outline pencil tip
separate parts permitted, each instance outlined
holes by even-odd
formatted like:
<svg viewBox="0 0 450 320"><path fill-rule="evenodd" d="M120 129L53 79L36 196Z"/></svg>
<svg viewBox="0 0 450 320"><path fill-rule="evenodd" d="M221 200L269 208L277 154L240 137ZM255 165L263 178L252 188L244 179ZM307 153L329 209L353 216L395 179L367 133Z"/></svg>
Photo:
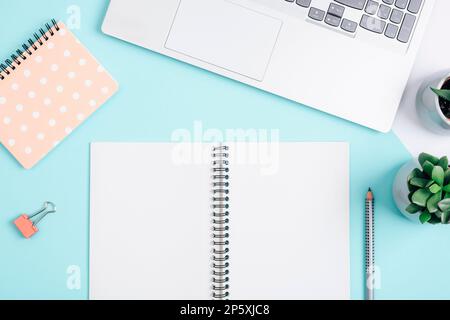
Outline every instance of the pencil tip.
<svg viewBox="0 0 450 320"><path fill-rule="evenodd" d="M372 192L372 190L369 186L368 192Z"/></svg>

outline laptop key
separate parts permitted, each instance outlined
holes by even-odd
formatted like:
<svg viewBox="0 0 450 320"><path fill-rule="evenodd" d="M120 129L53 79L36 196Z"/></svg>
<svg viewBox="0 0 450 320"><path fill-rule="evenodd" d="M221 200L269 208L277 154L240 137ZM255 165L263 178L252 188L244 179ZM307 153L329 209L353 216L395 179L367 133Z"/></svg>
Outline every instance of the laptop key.
<svg viewBox="0 0 450 320"><path fill-rule="evenodd" d="M336 27L340 25L341 19L340 17L335 16L331 14L327 14L325 19L325 23L326 23L332 26Z"/></svg>
<svg viewBox="0 0 450 320"><path fill-rule="evenodd" d="M378 7L379 6L378 2L372 1L374 0L369 0L367 3L365 10L365 12L371 15L375 15L373 14L377 13Z"/></svg>
<svg viewBox="0 0 450 320"><path fill-rule="evenodd" d="M358 24L355 22L345 18L342 20L341 27L344 31L346 31L352 33L356 32L357 26Z"/></svg>
<svg viewBox="0 0 450 320"><path fill-rule="evenodd" d="M395 5L397 7L401 9L405 9L407 7L408 1L409 0L396 0Z"/></svg>
<svg viewBox="0 0 450 320"><path fill-rule="evenodd" d="M391 14L390 21L394 23L398 24L402 21L403 17L403 12L397 9L393 9Z"/></svg>
<svg viewBox="0 0 450 320"><path fill-rule="evenodd" d="M381 20L364 14L361 19L360 24L361 27L365 29L379 34L383 33L384 29L386 25L386 22Z"/></svg>
<svg viewBox="0 0 450 320"><path fill-rule="evenodd" d="M335 0L335 2L345 5L352 8L362 10L364 7L367 0Z"/></svg>
<svg viewBox="0 0 450 320"><path fill-rule="evenodd" d="M408 6L408 11L412 13L417 14L419 12L422 2L422 0L411 0Z"/></svg>
<svg viewBox="0 0 450 320"><path fill-rule="evenodd" d="M332 3L329 6L328 13L334 15L338 17L342 17L344 13L345 9L343 6Z"/></svg>
<svg viewBox="0 0 450 320"><path fill-rule="evenodd" d="M404 18L397 38L400 42L407 43L409 40L413 30L416 18L415 16L407 13Z"/></svg>
<svg viewBox="0 0 450 320"><path fill-rule="evenodd" d="M392 5L394 2L394 0L383 0L384 3L390 5Z"/></svg>
<svg viewBox="0 0 450 320"><path fill-rule="evenodd" d="M378 11L378 17L383 19L387 19L389 16L391 9L389 6L382 4L381 4Z"/></svg>
<svg viewBox="0 0 450 320"><path fill-rule="evenodd" d="M325 11L321 10L317 8L311 7L309 11L308 16L309 17L314 20L321 21L323 20L325 15Z"/></svg>
<svg viewBox="0 0 450 320"><path fill-rule="evenodd" d="M311 2L311 0L296 0L296 4L302 7L308 8L310 6Z"/></svg>
<svg viewBox="0 0 450 320"><path fill-rule="evenodd" d="M397 35L397 31L398 33L399 27L397 25L389 23L386 28L385 32L385 36L389 38L394 39Z"/></svg>

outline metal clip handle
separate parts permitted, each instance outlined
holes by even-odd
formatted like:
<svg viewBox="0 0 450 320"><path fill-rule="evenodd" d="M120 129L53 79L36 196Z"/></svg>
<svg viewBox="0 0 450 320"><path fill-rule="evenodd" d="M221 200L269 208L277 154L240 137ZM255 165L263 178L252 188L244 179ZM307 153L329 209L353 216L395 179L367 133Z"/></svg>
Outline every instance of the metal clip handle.
<svg viewBox="0 0 450 320"><path fill-rule="evenodd" d="M37 225L44 217L50 213L55 213L56 211L56 207L54 203L48 201L44 202L44 203L42 208L36 212L30 215L29 218L30 220L35 217L38 217L33 221L33 225Z"/></svg>

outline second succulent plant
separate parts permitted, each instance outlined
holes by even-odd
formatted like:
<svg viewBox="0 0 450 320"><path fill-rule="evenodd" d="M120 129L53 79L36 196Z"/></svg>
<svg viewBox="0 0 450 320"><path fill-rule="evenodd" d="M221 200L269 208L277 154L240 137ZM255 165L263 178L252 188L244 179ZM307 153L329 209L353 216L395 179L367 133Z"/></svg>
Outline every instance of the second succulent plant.
<svg viewBox="0 0 450 320"><path fill-rule="evenodd" d="M408 177L407 181L409 192L409 197L410 203L405 210L411 214L420 214L420 220L423 224L427 223L434 224L450 224L450 174L449 161L447 157L438 158L430 154L422 153L418 158L421 168L415 168Z"/></svg>

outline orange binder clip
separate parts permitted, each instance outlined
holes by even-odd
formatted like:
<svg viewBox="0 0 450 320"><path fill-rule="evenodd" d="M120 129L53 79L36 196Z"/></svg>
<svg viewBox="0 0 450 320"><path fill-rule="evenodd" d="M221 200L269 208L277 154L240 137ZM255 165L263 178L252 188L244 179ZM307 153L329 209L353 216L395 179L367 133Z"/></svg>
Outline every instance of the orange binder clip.
<svg viewBox="0 0 450 320"><path fill-rule="evenodd" d="M51 202L46 201L42 208L36 212L29 216L27 214L23 214L13 222L25 238L29 238L35 234L38 230L37 225L47 214L56 212L56 206Z"/></svg>

